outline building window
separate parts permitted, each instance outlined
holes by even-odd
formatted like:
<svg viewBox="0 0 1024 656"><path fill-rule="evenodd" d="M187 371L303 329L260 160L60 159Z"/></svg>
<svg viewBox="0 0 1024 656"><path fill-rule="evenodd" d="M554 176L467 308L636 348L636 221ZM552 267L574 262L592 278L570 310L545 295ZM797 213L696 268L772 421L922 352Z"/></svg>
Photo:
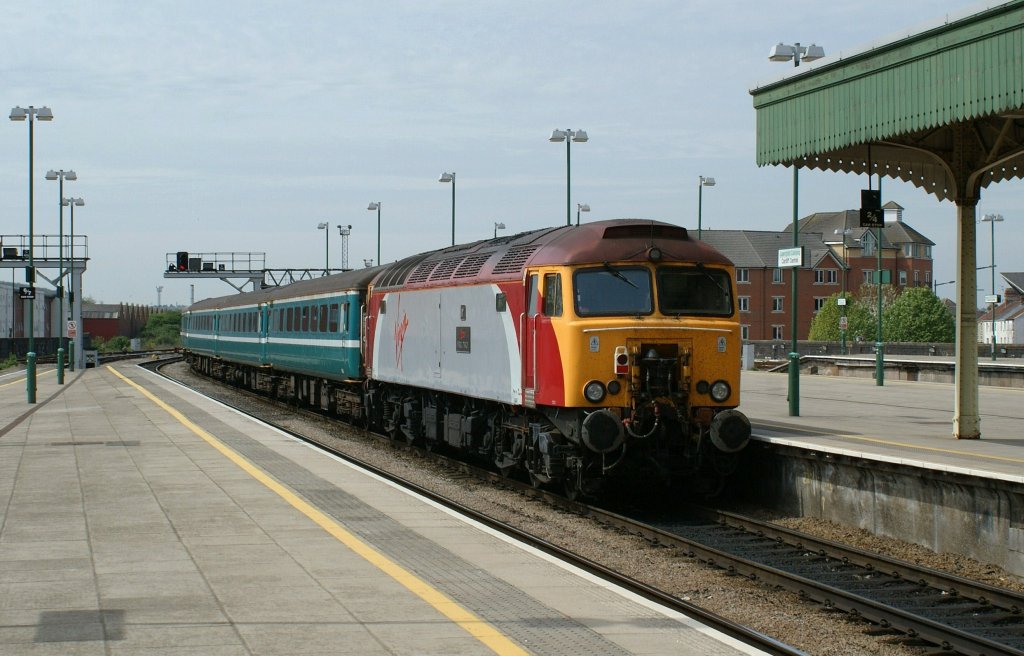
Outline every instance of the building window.
<svg viewBox="0 0 1024 656"><path fill-rule="evenodd" d="M862 271L864 284L874 284L875 273L875 269L866 269Z"/></svg>
<svg viewBox="0 0 1024 656"><path fill-rule="evenodd" d="M784 297L780 296L772 297L772 312L784 312L784 307L783 303L784 301Z"/></svg>
<svg viewBox="0 0 1024 656"><path fill-rule="evenodd" d="M738 296L739 310L741 312L750 312L749 306L750 296Z"/></svg>
<svg viewBox="0 0 1024 656"><path fill-rule="evenodd" d="M772 340L780 340L784 339L783 325L772 325Z"/></svg>
<svg viewBox="0 0 1024 656"><path fill-rule="evenodd" d="M745 341L749 341L749 325L745 324L741 324L741 339Z"/></svg>
<svg viewBox="0 0 1024 656"><path fill-rule="evenodd" d="M925 271L925 283L927 286L931 286L931 272L929 271Z"/></svg>
<svg viewBox="0 0 1024 656"><path fill-rule="evenodd" d="M924 248L924 257L930 259L932 256L931 246L929 245L925 245Z"/></svg>
<svg viewBox="0 0 1024 656"><path fill-rule="evenodd" d="M904 287L907 283L907 272L902 270L900 271L899 272L899 285Z"/></svg>
<svg viewBox="0 0 1024 656"><path fill-rule="evenodd" d="M814 312L817 313L825 306L827 299L826 297L814 297Z"/></svg>
<svg viewBox="0 0 1024 656"><path fill-rule="evenodd" d="M772 275L772 283L778 284L783 282L783 274L782 269L778 268L774 268Z"/></svg>
<svg viewBox="0 0 1024 656"><path fill-rule="evenodd" d="M749 283L749 269L743 268L737 268L736 271L736 281L738 284L743 283Z"/></svg>
<svg viewBox="0 0 1024 656"><path fill-rule="evenodd" d="M814 269L815 284L836 284L838 280L838 270L834 269Z"/></svg>
<svg viewBox="0 0 1024 656"><path fill-rule="evenodd" d="M913 275L914 281L914 285L919 287L920 283L920 273L918 270L914 270Z"/></svg>
<svg viewBox="0 0 1024 656"><path fill-rule="evenodd" d="M862 239L862 251L861 256L865 257L873 255L875 252L875 237L871 232L866 233Z"/></svg>

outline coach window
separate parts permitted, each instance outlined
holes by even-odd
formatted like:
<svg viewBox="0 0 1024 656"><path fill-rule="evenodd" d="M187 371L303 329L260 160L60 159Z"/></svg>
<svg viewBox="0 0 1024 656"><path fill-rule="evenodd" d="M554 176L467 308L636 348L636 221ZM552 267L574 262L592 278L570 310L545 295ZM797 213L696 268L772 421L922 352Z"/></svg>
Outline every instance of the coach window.
<svg viewBox="0 0 1024 656"><path fill-rule="evenodd" d="M325 303L320 305L319 324L319 328L320 332L325 333L328 331L328 307Z"/></svg>
<svg viewBox="0 0 1024 656"><path fill-rule="evenodd" d="M318 332L319 318L318 305L314 304L310 306L310 332Z"/></svg>
<svg viewBox="0 0 1024 656"><path fill-rule="evenodd" d="M562 301L561 278L560 274L556 273L550 273L544 275L544 315L551 317L558 317L562 316Z"/></svg>
<svg viewBox="0 0 1024 656"><path fill-rule="evenodd" d="M532 274L529 279L528 286L528 293L527 316L533 317L538 314L538 274Z"/></svg>
<svg viewBox="0 0 1024 656"><path fill-rule="evenodd" d="M300 330L303 332L309 332L309 322L310 308L307 304L301 307L301 319Z"/></svg>
<svg viewBox="0 0 1024 656"><path fill-rule="evenodd" d="M339 328L339 308L338 304L331 304L329 314L329 324L328 329L330 333L337 333Z"/></svg>

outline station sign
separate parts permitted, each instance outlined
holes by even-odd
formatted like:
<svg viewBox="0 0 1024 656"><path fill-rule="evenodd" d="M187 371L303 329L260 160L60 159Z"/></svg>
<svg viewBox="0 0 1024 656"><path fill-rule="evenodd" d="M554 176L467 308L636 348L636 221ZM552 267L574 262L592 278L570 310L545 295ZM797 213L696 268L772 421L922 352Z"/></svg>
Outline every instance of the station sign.
<svg viewBox="0 0 1024 656"><path fill-rule="evenodd" d="M35 291L34 287L19 287L19 298L23 300L30 300L35 299Z"/></svg>
<svg viewBox="0 0 1024 656"><path fill-rule="evenodd" d="M988 304L997 304L1001 303L1001 295L996 294L994 295L986 295L984 302Z"/></svg>
<svg viewBox="0 0 1024 656"><path fill-rule="evenodd" d="M842 315L839 319L839 326L840 330L844 330L848 329L848 317Z"/></svg>
<svg viewBox="0 0 1024 656"><path fill-rule="evenodd" d="M802 247L794 247L796 248L778 249L778 268L792 268L802 266L803 255L803 251Z"/></svg>

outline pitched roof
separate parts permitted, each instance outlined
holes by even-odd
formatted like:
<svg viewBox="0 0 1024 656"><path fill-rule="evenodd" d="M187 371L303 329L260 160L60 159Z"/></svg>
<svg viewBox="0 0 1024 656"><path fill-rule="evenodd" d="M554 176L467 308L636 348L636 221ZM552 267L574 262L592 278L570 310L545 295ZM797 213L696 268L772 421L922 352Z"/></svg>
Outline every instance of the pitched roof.
<svg viewBox="0 0 1024 656"><path fill-rule="evenodd" d="M820 212L809 215L798 221L799 230L822 233L825 243L838 244L843 242L844 231L849 230L846 234L846 244L852 244L874 229L860 227L860 216L858 210L846 210L834 212ZM901 244L910 242L919 244L934 245L932 241L904 221L891 221L885 223L882 233L882 248L894 248ZM900 208L894 202L886 203L886 209ZM785 230L791 230L792 222Z"/></svg>
<svg viewBox="0 0 1024 656"><path fill-rule="evenodd" d="M1005 281L1020 294L1024 297L1024 272L1018 272L1016 273L1003 273L1001 274Z"/></svg>
<svg viewBox="0 0 1024 656"><path fill-rule="evenodd" d="M728 230L703 230L701 239L726 255L739 268L777 268L779 249L792 248L792 232ZM800 246L804 247L808 255L802 268L814 268L825 258L831 255L840 266L846 265L840 256L834 253L824 242L820 233L801 231L798 236Z"/></svg>

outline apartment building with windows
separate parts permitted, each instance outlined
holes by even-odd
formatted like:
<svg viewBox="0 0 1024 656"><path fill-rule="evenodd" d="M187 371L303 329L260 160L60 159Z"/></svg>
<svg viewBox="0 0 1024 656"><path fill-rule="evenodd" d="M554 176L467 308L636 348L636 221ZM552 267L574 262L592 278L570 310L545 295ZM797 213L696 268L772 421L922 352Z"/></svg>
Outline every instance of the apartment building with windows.
<svg viewBox="0 0 1024 656"><path fill-rule="evenodd" d="M703 230L701 238L731 259L736 267L737 302L739 309L743 340L792 340L792 275L797 275L797 339L806 339L812 319L832 295L843 291L854 292L866 283L873 284L880 250L882 280L899 288L914 286L931 286L933 282L932 251L934 243L903 221L903 208L891 201L883 206L886 222L879 241L878 229L860 228L859 210L815 213L798 221L799 244L804 250L803 266L795 269L778 267L778 250L793 247L792 226L781 231Z"/></svg>

